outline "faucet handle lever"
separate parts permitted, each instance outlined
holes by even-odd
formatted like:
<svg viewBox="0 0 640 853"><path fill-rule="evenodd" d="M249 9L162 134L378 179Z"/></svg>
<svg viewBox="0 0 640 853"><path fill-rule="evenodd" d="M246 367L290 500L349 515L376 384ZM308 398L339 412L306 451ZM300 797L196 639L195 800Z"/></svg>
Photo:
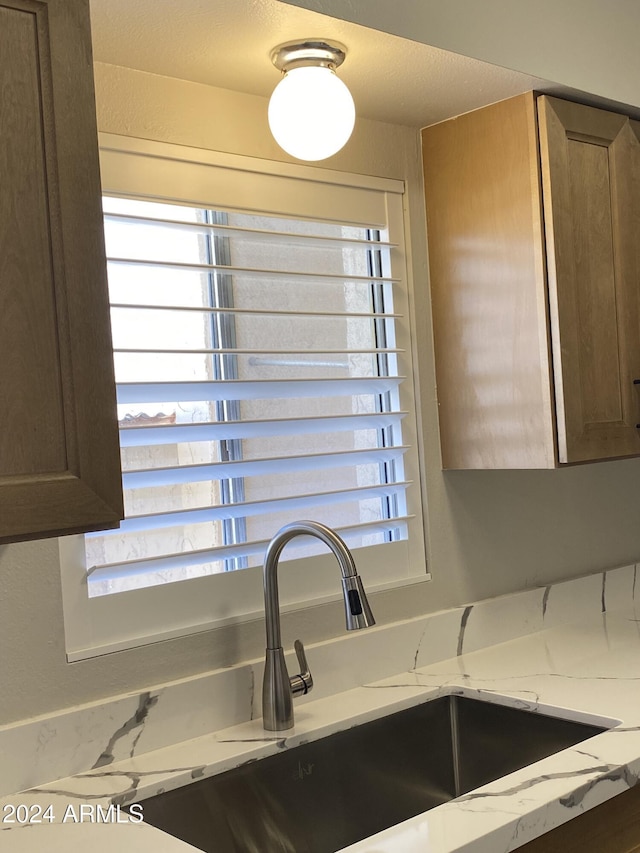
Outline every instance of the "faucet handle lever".
<svg viewBox="0 0 640 853"><path fill-rule="evenodd" d="M290 684L292 695L297 696L303 695L309 692L313 686L313 678L308 665L305 652L304 647L301 641L298 638L294 643L294 647L300 668L300 674L290 677Z"/></svg>

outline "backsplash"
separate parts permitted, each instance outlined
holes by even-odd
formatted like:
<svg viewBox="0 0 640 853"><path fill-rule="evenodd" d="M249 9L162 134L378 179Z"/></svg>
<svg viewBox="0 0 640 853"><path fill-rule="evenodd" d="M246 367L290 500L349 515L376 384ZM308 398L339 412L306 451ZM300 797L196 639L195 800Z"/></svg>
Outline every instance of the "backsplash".
<svg viewBox="0 0 640 853"><path fill-rule="evenodd" d="M121 696L0 727L0 794L11 793L139 755L259 717L263 661L256 660ZM297 706L381 679L568 622L578 622L603 612L622 612L635 619L637 565L630 565L544 587L507 595L374 628L309 646L307 652L315 683L312 695L296 702ZM286 657L290 673L297 671L293 652Z"/></svg>

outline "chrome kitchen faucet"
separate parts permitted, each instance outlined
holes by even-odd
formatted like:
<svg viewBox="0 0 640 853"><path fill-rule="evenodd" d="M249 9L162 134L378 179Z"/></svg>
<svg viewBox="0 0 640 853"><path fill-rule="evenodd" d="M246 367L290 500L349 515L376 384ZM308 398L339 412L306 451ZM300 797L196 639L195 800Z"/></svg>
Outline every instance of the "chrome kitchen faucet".
<svg viewBox="0 0 640 853"><path fill-rule="evenodd" d="M301 671L298 675L289 677L281 643L281 634L277 571L280 554L287 543L296 536L308 535L316 537L325 543L337 558L341 571L347 631L373 626L375 622L351 553L341 538L327 526L313 521L300 521L282 527L271 540L266 551L263 572L267 645L262 699L263 725L267 731L282 731L290 728L294 725L293 697L306 694L312 689L313 680L307 664L304 648L300 640L295 641L294 646Z"/></svg>

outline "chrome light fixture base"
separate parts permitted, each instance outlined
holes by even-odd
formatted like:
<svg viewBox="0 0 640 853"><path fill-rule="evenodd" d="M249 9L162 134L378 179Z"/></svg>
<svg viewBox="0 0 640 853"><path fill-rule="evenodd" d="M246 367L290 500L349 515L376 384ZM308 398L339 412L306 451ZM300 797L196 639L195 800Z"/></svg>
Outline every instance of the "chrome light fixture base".
<svg viewBox="0 0 640 853"><path fill-rule="evenodd" d="M307 66L316 66L325 67L334 70L344 62L346 55L346 47L338 42L330 42L322 40L310 40L301 41L294 41L283 43L272 50L270 56L273 63L279 70L285 73L295 68Z"/></svg>

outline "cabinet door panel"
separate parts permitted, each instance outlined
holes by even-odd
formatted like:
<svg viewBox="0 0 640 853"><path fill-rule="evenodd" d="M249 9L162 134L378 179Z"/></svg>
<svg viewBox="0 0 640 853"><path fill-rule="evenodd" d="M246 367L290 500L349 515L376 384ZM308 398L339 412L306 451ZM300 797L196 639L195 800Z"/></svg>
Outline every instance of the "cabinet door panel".
<svg viewBox="0 0 640 853"><path fill-rule="evenodd" d="M569 181L574 232L573 241L576 280L578 284L576 308L579 333L577 354L580 367L580 395L583 406L583 416L586 423L617 423L623 420L619 364L619 343L616 306L615 269L611 207L611 181L608 146L568 138ZM597 394L591 393L593 389L601 389Z"/></svg>
<svg viewBox="0 0 640 853"><path fill-rule="evenodd" d="M541 148L550 304L550 315L560 462L576 462L640 454L638 392L633 383L640 366L640 347L637 335L640 268L633 225L633 212L638 203L632 192L632 176L640 161L640 145L627 117L545 97L539 99Z"/></svg>
<svg viewBox="0 0 640 853"><path fill-rule="evenodd" d="M123 513L101 210L90 36L88 0L0 0L0 349L0 542L117 525Z"/></svg>
<svg viewBox="0 0 640 853"><path fill-rule="evenodd" d="M3 322L0 340L0 397L4 402L0 431L0 469L5 475L32 474L42 471L61 472L67 468L60 372L51 242L49 238L49 205L43 144L43 121L39 88L36 17L21 11L0 6L0 54L3 58L2 107L0 126L0 175L10 176L11 186L8 192L4 181L0 201L0 313Z"/></svg>

